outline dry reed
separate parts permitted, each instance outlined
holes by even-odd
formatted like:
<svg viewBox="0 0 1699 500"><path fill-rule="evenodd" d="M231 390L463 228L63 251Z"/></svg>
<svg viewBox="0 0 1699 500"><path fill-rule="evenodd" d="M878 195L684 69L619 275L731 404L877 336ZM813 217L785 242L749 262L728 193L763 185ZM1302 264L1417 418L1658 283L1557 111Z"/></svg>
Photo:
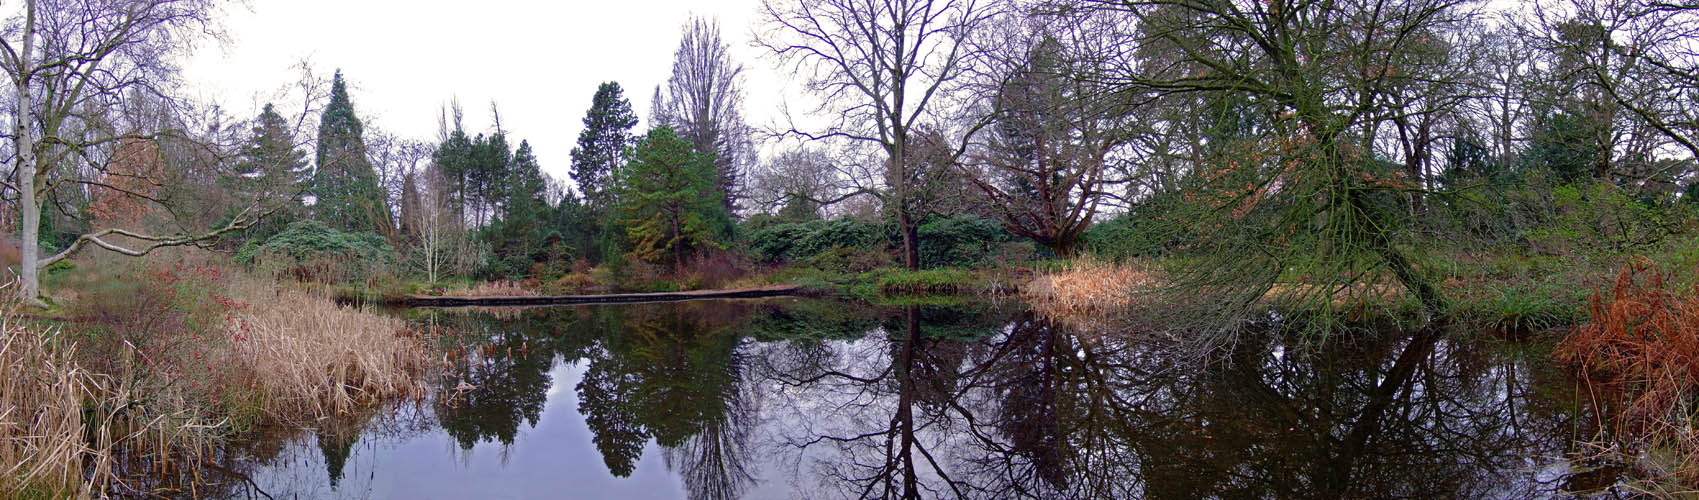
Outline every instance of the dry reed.
<svg viewBox="0 0 1699 500"><path fill-rule="evenodd" d="M86 497L110 474L106 460L88 460L93 470L85 470L85 458L108 456L103 451L90 446L84 435L84 404L102 391L103 378L83 370L75 361L74 346L63 346L51 341L49 333L28 328L9 317L0 317L0 498L22 498L28 496L53 497Z"/></svg>
<svg viewBox="0 0 1699 500"><path fill-rule="evenodd" d="M1592 318L1561 341L1555 352L1558 359L1579 368L1587 387L1601 389L1601 424L1611 432L1616 442L1634 449L1644 445L1659 452L1645 455L1665 457L1656 463L1642 463L1653 474L1688 485L1699 484L1699 434L1693 430L1694 419L1699 416L1694 404L1699 395L1699 289L1678 290L1666 283L1664 274L1649 260L1639 259L1622 268L1608 294L1596 290L1588 302ZM1624 452L1628 456L1642 456L1634 452Z"/></svg>
<svg viewBox="0 0 1699 500"><path fill-rule="evenodd" d="M363 405L394 398L417 397L423 393L422 375L430 365L429 347L399 319L357 309L337 305L332 301L293 291L276 291L273 296L232 316L233 357L236 362L251 369L254 376L251 385L268 420L286 422L350 413Z"/></svg>
<svg viewBox="0 0 1699 500"><path fill-rule="evenodd" d="M1089 257L1070 262L1062 270L1038 275L1021 288L1021 295L1037 311L1048 316L1059 318L1090 316L1114 313L1133 305L1138 298L1153 290L1158 282L1150 272L1131 263L1117 264Z"/></svg>

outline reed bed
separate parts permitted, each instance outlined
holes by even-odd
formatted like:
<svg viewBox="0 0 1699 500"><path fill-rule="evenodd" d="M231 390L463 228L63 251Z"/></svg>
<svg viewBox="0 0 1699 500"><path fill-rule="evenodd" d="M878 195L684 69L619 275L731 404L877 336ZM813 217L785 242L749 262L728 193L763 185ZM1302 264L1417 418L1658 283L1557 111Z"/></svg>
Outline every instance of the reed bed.
<svg viewBox="0 0 1699 500"><path fill-rule="evenodd" d="M430 366L430 347L400 319L339 305L330 300L294 291L276 291L274 297L259 301L231 316L233 360L254 373L250 386L267 421L288 422L348 414L365 405L384 400L422 396L424 390L423 375Z"/></svg>
<svg viewBox="0 0 1699 500"><path fill-rule="evenodd" d="M1591 318L1561 341L1555 353L1559 360L1577 367L1599 406L1600 423L1612 439L1604 448L1628 457L1657 457L1639 464L1653 476L1650 488L1667 494L1666 484L1699 485L1699 435L1692 427L1699 413L1694 404L1699 397L1699 287L1683 290L1668 283L1663 272L1649 260L1640 259L1623 267L1609 291L1596 291L1589 300ZM1689 486L1684 494L1699 493Z"/></svg>
<svg viewBox="0 0 1699 500"><path fill-rule="evenodd" d="M86 497L111 474L106 450L91 446L84 434L84 402L100 397L105 379L84 370L76 363L74 346L63 346L51 341L49 333L27 328L14 319L0 317L0 498L45 498Z"/></svg>
<svg viewBox="0 0 1699 500"><path fill-rule="evenodd" d="M403 321L368 310L338 306L334 300L239 272L227 272L217 261L190 255L172 261L91 261L80 267L79 293L70 296L63 331L19 322L0 306L0 499L157 496L162 492L196 492L217 468L208 466L225 438L257 427L310 425L332 417L368 412L383 402L422 396L434 364L430 342Z"/></svg>
<svg viewBox="0 0 1699 500"><path fill-rule="evenodd" d="M1152 291L1158 283L1153 273L1131 263L1118 264L1088 257L1071 261L1059 270L1038 275L1021 288L1021 295L1037 311L1044 315L1057 318L1086 317L1118 312L1134 305L1139 298Z"/></svg>

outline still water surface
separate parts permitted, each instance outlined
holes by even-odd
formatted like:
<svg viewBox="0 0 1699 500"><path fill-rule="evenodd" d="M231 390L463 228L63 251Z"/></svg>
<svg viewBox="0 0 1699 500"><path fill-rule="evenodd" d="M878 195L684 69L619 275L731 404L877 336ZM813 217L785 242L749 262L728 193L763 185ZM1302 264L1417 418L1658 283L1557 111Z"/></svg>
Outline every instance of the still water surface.
<svg viewBox="0 0 1699 500"><path fill-rule="evenodd" d="M968 304L890 308L805 299L772 300L490 310L419 310L402 313L410 320L457 331L452 364L429 400L244 444L226 461L253 481L229 492L230 498L377 499L554 498L678 499L889 498L1550 498L1599 480L1567 460L1589 420L1564 372L1547 364L1547 349L1483 336L1436 333L1362 334L1315 349L1274 335L1249 335L1205 365L1162 336L1085 332L1034 315L1018 304Z"/></svg>

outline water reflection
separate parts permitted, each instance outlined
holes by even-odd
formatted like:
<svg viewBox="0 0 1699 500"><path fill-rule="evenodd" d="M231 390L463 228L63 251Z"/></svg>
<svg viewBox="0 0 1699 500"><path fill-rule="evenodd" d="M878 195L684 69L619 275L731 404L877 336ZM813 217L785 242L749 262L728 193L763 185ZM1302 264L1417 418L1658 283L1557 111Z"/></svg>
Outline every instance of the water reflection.
<svg viewBox="0 0 1699 500"><path fill-rule="evenodd" d="M1532 498L1558 496L1576 420L1572 389L1538 347L1461 340L1440 332L1359 335L1315 349L1275 334L1253 335L1206 365L1191 364L1175 339L1080 334L1009 304L964 304L879 308L822 301L779 300L535 309L490 314L464 311L416 311L411 318L463 332L426 411L400 412L431 430L405 435L361 433L360 426L326 428L312 437L320 452L317 490L395 497L385 478L427 474L474 486L486 481L518 496L556 497L585 484L538 475L517 483L465 458L484 446L501 449L498 469L569 468L660 498ZM418 466L395 450L440 434L462 455L460 469ZM301 461L255 460L256 478L288 477ZM564 421L589 436L581 444L555 431ZM643 478L645 467L664 467L669 482ZM359 461L363 477L341 470ZM601 463L578 461L591 450Z"/></svg>

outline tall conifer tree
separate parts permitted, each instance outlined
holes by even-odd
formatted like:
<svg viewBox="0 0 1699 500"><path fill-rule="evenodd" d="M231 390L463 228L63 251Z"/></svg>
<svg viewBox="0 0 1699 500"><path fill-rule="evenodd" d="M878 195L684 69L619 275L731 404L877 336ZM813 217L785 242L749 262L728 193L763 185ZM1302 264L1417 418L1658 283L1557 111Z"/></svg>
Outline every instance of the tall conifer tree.
<svg viewBox="0 0 1699 500"><path fill-rule="evenodd" d="M339 69L334 75L331 99L322 116L319 131L313 194L316 199L314 211L317 218L329 225L349 232L372 232L391 237L394 233L385 191L379 184L376 173L368 158L363 136L363 125L354 112L342 74Z"/></svg>
<svg viewBox="0 0 1699 500"><path fill-rule="evenodd" d="M631 256L654 262L669 260L676 272L690 253L717 246L714 224L727 218L721 194L716 185L717 175L711 155L696 151L689 142L667 127L654 128L634 147L632 160L619 172L619 198L618 221L626 230L627 237L632 244Z"/></svg>
<svg viewBox="0 0 1699 500"><path fill-rule="evenodd" d="M572 176L592 210L599 213L606 210L612 202L611 197L615 171L624 161L624 151L636 141L631 131L638 121L618 82L606 82L599 87L593 99L592 105L583 120L584 128L578 137L577 146L571 151L572 163Z"/></svg>

